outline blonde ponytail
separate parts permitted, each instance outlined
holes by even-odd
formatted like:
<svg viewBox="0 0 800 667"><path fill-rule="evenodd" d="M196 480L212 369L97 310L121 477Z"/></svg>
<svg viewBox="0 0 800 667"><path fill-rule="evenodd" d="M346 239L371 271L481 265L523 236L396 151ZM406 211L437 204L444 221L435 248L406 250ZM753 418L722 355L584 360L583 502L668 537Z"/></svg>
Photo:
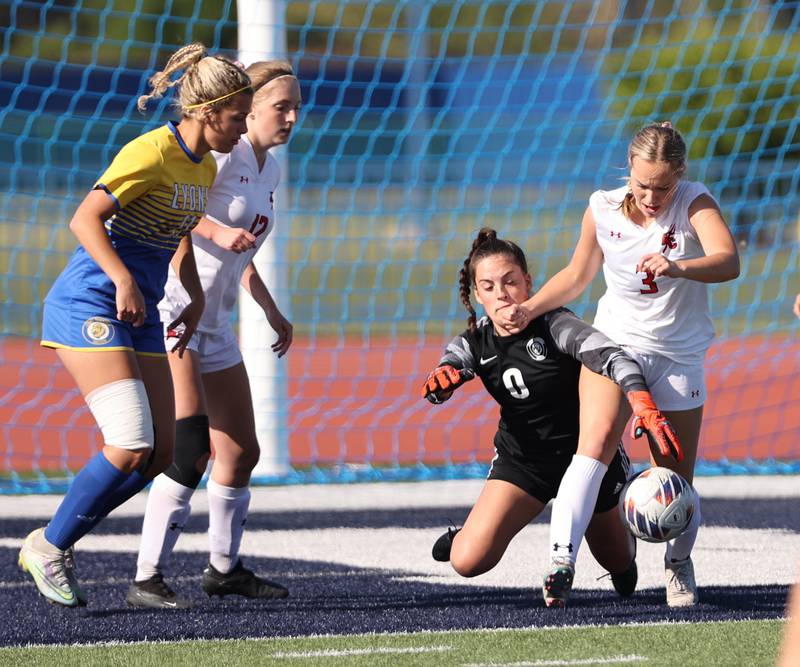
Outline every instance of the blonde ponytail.
<svg viewBox="0 0 800 667"><path fill-rule="evenodd" d="M243 69L233 62L221 56L210 56L202 43L193 43L181 48L172 55L163 69L152 76L150 80L151 92L140 97L137 105L140 110L144 110L148 101L162 97L168 89L175 87L178 91L175 104L182 117L196 117L206 111L216 111L228 105L235 94L239 92L252 92L250 79ZM181 70L185 70L178 78L173 80L172 75Z"/></svg>

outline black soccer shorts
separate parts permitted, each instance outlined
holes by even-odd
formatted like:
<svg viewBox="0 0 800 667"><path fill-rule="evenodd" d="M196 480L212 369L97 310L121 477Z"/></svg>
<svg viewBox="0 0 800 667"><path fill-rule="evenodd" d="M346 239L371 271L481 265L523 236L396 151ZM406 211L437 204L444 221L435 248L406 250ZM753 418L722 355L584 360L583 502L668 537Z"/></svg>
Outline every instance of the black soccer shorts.
<svg viewBox="0 0 800 667"><path fill-rule="evenodd" d="M497 450L497 454L493 461L487 479L497 479L513 484L545 504L556 496L560 482L572 458L548 461L537 461L517 458ZM621 444L611 462L601 484L594 512L599 513L605 512L615 507L629 474L630 462Z"/></svg>

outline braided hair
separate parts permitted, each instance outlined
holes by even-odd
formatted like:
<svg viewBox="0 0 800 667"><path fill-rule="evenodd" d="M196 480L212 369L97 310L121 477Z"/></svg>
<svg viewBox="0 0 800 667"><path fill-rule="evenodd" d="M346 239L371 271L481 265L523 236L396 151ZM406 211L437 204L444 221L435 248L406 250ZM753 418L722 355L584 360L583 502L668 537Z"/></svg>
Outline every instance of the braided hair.
<svg viewBox="0 0 800 667"><path fill-rule="evenodd" d="M469 313L468 322L468 330L475 331L477 324L476 312L471 303L471 291L475 285L475 267L479 261L487 257L497 255L507 255L526 274L528 273L527 262L523 251L518 245L511 241L499 239L496 230L486 227L481 229L473 241L471 249L459 273L459 288L461 301Z"/></svg>
<svg viewBox="0 0 800 667"><path fill-rule="evenodd" d="M202 117L209 112L216 112L232 103L232 93L239 91L252 93L251 80L240 66L222 56L209 54L203 44L198 42L181 47L170 58L162 70L153 75L150 79L151 92L139 97L137 105L140 111L144 110L148 100L161 98L172 87L178 91L175 104L182 117ZM173 80L173 76L180 71L184 72Z"/></svg>

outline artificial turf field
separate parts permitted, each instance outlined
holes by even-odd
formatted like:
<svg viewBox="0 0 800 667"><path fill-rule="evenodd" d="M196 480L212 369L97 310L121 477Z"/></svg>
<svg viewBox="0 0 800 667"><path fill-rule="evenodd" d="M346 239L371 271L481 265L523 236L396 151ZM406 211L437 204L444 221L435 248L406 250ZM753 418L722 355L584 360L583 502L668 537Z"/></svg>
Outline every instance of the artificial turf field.
<svg viewBox="0 0 800 667"><path fill-rule="evenodd" d="M271 664L456 665L772 665L779 647L787 590L795 578L800 550L800 520L795 511L800 490L796 477L699 478L696 483L703 497L703 526L693 555L702 600L696 608L673 611L664 605L662 546L640 543L638 592L628 600L619 599L585 547L580 552L573 596L566 610L544 609L539 588L546 564L548 511L519 534L496 569L476 579L461 579L447 565L432 561L429 547L450 521L461 523L480 489L480 481L255 488L242 554L247 566L288 586L292 594L286 601L258 602L236 598L206 600L198 585L207 557L205 497L201 492L166 576L175 589L196 604L187 611L149 611L127 608L123 598L134 572L144 493L119 510L75 546L80 577L91 599L87 608L71 610L49 606L15 565L23 535L46 521L60 499L55 496L4 496L0 505L0 580L0 664L75 665Z"/></svg>
<svg viewBox="0 0 800 667"><path fill-rule="evenodd" d="M0 663L12 665L133 665L142 666L224 664L228 666L274 664L299 665L417 665L422 666L455 665L472 666L505 665L511 667L559 665L645 665L654 667L731 665L752 666L774 665L782 628L781 620L759 621L636 624L621 626L597 626L362 635L300 637L296 638L171 642L165 643L147 642L128 645L110 645L15 648L0 650Z"/></svg>

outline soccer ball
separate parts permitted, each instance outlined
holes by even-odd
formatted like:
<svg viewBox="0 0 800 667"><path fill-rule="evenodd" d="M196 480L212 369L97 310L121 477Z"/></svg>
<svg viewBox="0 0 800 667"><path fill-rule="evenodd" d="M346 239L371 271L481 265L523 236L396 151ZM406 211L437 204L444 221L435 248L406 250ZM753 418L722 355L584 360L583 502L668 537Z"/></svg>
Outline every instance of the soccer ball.
<svg viewBox="0 0 800 667"><path fill-rule="evenodd" d="M678 536L686 530L694 513L696 497L693 487L677 473L665 467L653 467L643 471L627 483L620 496L619 505L623 520L633 535L638 538L650 542L665 542Z"/></svg>

